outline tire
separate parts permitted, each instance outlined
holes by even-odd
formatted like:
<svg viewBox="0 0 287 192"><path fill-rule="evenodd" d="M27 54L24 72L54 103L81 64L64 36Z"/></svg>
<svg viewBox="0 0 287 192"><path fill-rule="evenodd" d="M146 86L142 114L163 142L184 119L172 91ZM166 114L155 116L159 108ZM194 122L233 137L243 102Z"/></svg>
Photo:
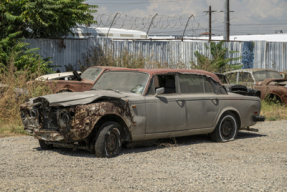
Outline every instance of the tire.
<svg viewBox="0 0 287 192"><path fill-rule="evenodd" d="M41 150L47 150L54 149L54 146L50 144L46 144L44 140L39 140L39 142Z"/></svg>
<svg viewBox="0 0 287 192"><path fill-rule="evenodd" d="M119 124L115 122L106 122L108 123L104 123L100 128L100 131L95 143L95 151L96 157L102 158L106 157L108 158L116 156L120 154L122 142L121 141L121 137L120 132L121 128L120 124Z"/></svg>
<svg viewBox="0 0 287 192"><path fill-rule="evenodd" d="M224 142L233 141L236 137L238 133L238 120L233 113L229 112L227 112L223 114L218 123L216 127L213 132L209 134L211 140L217 142Z"/></svg>

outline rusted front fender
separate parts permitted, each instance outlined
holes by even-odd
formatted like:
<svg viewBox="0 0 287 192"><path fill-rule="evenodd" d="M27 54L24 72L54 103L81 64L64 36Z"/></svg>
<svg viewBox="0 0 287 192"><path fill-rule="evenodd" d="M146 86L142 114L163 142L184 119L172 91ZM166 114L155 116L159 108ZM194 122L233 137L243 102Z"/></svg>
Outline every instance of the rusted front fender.
<svg viewBox="0 0 287 192"><path fill-rule="evenodd" d="M75 107L71 107L60 110L59 113L64 112L71 114L72 119L68 125L64 123L59 119L58 120L59 131L51 131L43 129L34 130L34 136L38 139L49 141L77 141L82 140L86 138L91 134L97 123L101 118L110 115L114 115L122 119L129 131L131 131L130 127L133 123L133 117L132 113L130 109L129 102L119 99L112 100L107 100L85 105L79 105Z"/></svg>

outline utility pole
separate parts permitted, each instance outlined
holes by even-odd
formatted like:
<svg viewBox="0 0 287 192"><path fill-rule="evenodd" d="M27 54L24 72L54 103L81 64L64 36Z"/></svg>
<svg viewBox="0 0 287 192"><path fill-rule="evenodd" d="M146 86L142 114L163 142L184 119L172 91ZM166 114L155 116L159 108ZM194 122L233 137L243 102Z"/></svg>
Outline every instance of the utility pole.
<svg viewBox="0 0 287 192"><path fill-rule="evenodd" d="M225 4L224 19L225 24L224 27L224 41L225 39L228 43L230 39L230 12L234 12L235 11L230 11L230 7L229 0L225 0ZM222 10L221 12L223 12Z"/></svg>
<svg viewBox="0 0 287 192"><path fill-rule="evenodd" d="M212 12L216 12L217 11L212 11L211 6L209 6L209 11L205 11L203 12L209 13L209 41L211 41L212 26Z"/></svg>

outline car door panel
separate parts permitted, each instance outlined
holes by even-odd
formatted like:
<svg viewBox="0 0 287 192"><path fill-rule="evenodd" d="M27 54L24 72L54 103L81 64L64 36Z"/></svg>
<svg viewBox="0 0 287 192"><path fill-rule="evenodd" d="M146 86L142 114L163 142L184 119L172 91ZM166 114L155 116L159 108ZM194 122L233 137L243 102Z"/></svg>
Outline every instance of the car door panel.
<svg viewBox="0 0 287 192"><path fill-rule="evenodd" d="M164 95L160 95L159 97L151 96L147 96L146 99L146 114L147 118L146 127L146 134L153 133L168 132L184 130L186 129L186 110L185 103L181 101L180 96L181 95L175 94L166 94Z"/></svg>

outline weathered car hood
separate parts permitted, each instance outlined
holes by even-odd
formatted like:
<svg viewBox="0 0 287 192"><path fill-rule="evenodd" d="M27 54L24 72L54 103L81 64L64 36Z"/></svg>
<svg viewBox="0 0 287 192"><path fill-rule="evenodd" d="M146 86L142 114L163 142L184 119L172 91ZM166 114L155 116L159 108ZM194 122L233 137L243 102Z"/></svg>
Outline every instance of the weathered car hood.
<svg viewBox="0 0 287 192"><path fill-rule="evenodd" d="M120 93L112 91L106 90L100 90L98 91L75 92L70 92L55 94L47 95L31 99L32 103L36 103L43 100L41 99L44 99L48 101L50 106L65 106L82 105L90 103L100 98L116 98L118 99L127 97L129 95L126 93Z"/></svg>
<svg viewBox="0 0 287 192"><path fill-rule="evenodd" d="M257 82L257 85L262 85L266 86L270 84L272 82L276 82L285 84L287 83L283 83L287 81L286 79L265 79L267 80Z"/></svg>

